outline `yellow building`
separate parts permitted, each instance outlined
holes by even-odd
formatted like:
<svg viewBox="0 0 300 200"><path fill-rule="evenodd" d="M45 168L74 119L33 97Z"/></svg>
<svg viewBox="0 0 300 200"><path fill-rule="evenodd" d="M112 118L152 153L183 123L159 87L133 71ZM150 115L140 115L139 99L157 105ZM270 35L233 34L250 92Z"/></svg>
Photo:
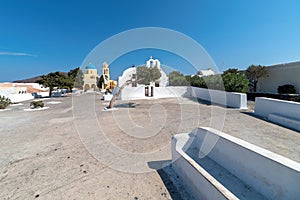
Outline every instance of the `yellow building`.
<svg viewBox="0 0 300 200"><path fill-rule="evenodd" d="M101 91L103 92L107 91L111 91L115 86L116 88L117 82L113 80L110 80L109 68L107 63L105 61L102 65L102 74L103 82L101 87Z"/></svg>
<svg viewBox="0 0 300 200"><path fill-rule="evenodd" d="M93 65L89 65L85 67L84 78L83 77L84 85L84 91L91 90L95 91L97 88L97 78L99 77L97 73L97 68Z"/></svg>
<svg viewBox="0 0 300 200"><path fill-rule="evenodd" d="M102 85L102 89L105 89L105 86L104 85L108 85L110 78L109 70L108 65L105 61L102 65L102 74L104 82L104 84Z"/></svg>

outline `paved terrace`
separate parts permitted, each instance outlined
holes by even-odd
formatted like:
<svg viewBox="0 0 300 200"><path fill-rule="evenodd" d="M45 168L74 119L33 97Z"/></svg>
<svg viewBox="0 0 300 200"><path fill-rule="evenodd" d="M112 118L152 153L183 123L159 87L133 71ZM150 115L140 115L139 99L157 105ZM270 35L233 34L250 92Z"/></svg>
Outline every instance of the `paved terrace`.
<svg viewBox="0 0 300 200"><path fill-rule="evenodd" d="M0 111L0 199L31 199L35 198L46 199L181 199L189 199L188 195L178 178L170 176L172 172L169 167L164 170L151 169L161 165L162 161L171 160L171 148L163 153L163 148L170 145L172 135L182 132L189 132L198 126L211 126L220 129L224 132L289 158L300 163L300 133L261 120L251 115L251 110L243 111L204 104L192 99L183 99L135 100L135 108L128 108L128 102L116 102L117 110L109 111L103 111L105 104L99 95L87 94L77 97L76 107L72 107L72 97L45 99L45 106L50 109L39 111L24 111L25 108L29 108L29 102L9 107L10 110ZM87 116L74 120L73 111L77 109L85 110L85 102L91 102L93 111L89 118L98 120L100 126L93 128L104 133L106 138L113 144L131 154L162 151L160 159L150 157L145 160L144 166L150 170L146 173L129 173L137 160L127 160L117 154L101 154L101 152L108 152L106 144L97 140L98 135L94 133L90 134L95 143L95 148L99 154L91 154L90 141L86 142L85 138L89 134L83 135L80 128L89 122ZM146 127L150 123L152 127L142 129L146 135L153 130L153 135L146 138L138 138L130 133L137 134L132 127Z"/></svg>

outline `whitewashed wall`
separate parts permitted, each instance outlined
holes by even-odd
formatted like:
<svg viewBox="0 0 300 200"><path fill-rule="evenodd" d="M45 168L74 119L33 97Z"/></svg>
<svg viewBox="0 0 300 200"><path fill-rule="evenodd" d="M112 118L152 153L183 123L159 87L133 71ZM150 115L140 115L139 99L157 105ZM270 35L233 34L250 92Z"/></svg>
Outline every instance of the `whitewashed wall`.
<svg viewBox="0 0 300 200"><path fill-rule="evenodd" d="M34 96L32 94L28 93L26 94L10 94L5 97L7 97L14 103L25 101L29 100L34 99Z"/></svg>
<svg viewBox="0 0 300 200"><path fill-rule="evenodd" d="M300 120L300 103L289 101L280 100L269 98L261 97L257 97L255 100L255 108L254 110L255 114L265 118L268 118L269 113L270 114L277 114L293 118L298 119Z"/></svg>
<svg viewBox="0 0 300 200"><path fill-rule="evenodd" d="M255 100L255 114L268 120L274 123L293 129L297 131L300 131L300 103L289 101L280 100L268 98L261 97L257 97Z"/></svg>
<svg viewBox="0 0 300 200"><path fill-rule="evenodd" d="M224 190L222 186L206 173L201 166L197 164L194 160L185 153L187 146L191 148L197 148L201 154L206 153L208 157L216 162L245 183L269 199L298 199L300 195L299 185L300 183L300 164L287 158L261 148L249 143L211 128L198 128L190 134L180 134L173 137L172 142L172 166L178 175L182 177L186 183L190 186L194 194L198 194L200 198L205 199L211 190L216 195L220 193L224 196L229 195L228 191ZM199 176L205 179L205 184L203 189L200 185L194 183L199 183ZM208 152L207 144L214 144ZM194 137L192 142L188 139ZM212 143L212 137L215 140ZM210 188L207 183L210 182ZM214 189L218 189L217 193Z"/></svg>
<svg viewBox="0 0 300 200"><path fill-rule="evenodd" d="M208 101L225 106L242 109L247 109L247 98L246 94L242 93L226 92L218 90L207 89L203 88L193 87L188 87L189 91L188 93L193 97Z"/></svg>
<svg viewBox="0 0 300 200"><path fill-rule="evenodd" d="M136 69L135 67L131 67L131 68L126 69L121 76L118 77L118 83L117 81L118 87L120 87L125 84L127 80L131 80L133 74L136 74Z"/></svg>
<svg viewBox="0 0 300 200"><path fill-rule="evenodd" d="M161 98L167 98L182 97L186 95L188 96L187 93L187 87L154 87L153 95L155 96L151 97L146 97L145 94L145 86L141 85L137 87L126 87L122 90L121 97L120 99L125 100L138 99L142 99Z"/></svg>
<svg viewBox="0 0 300 200"><path fill-rule="evenodd" d="M291 84L295 86L296 92L296 93L300 94L300 77L299 79L300 71L300 62L291 62L293 63L288 63L275 65L267 67L268 75L268 76L264 78L260 78L257 85L257 90L258 92L277 93L277 90L278 86L287 84Z"/></svg>
<svg viewBox="0 0 300 200"><path fill-rule="evenodd" d="M187 97L193 97L201 99L212 102L217 104L234 108L245 109L247 108L247 98L246 94L240 93L234 93L221 91L217 90L213 90L202 88L182 86L172 87L154 87L154 98L158 98ZM147 99L150 97L145 97L144 92L144 86L140 86L138 87L127 87L123 89L121 96L121 100L138 99Z"/></svg>

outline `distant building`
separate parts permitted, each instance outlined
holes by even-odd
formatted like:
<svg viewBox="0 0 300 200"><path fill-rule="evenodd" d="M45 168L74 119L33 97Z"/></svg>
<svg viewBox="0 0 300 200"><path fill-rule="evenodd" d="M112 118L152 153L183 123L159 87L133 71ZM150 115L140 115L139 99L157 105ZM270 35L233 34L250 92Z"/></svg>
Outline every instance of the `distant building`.
<svg viewBox="0 0 300 200"><path fill-rule="evenodd" d="M205 70L198 70L197 75L191 75L191 77L198 76L199 77L203 77L213 75L215 75L215 72L211 69L209 68Z"/></svg>
<svg viewBox="0 0 300 200"><path fill-rule="evenodd" d="M202 75L198 75L202 77L205 76L215 75L215 73L212 69L208 68L210 69L202 70L198 70L200 71Z"/></svg>
<svg viewBox="0 0 300 200"><path fill-rule="evenodd" d="M11 99L12 102L19 102L32 99L34 98L34 95L38 95L42 97L48 96L49 94L49 88L45 88L37 83L12 83L6 82L8 83L0 83L0 96L3 96L7 98Z"/></svg>
<svg viewBox="0 0 300 200"><path fill-rule="evenodd" d="M89 64L91 65L86 66L85 68L83 80L84 82L84 91L86 91L90 90L95 91L97 88L97 78L99 77L97 73L97 68L93 65Z"/></svg>
<svg viewBox="0 0 300 200"><path fill-rule="evenodd" d="M277 93L277 88L282 85L289 84L294 85L297 93L300 94L300 61L296 62L293 62L289 63L279 64L268 66L267 65L268 76L264 78L260 78L258 81L257 88L257 92L276 93Z"/></svg>

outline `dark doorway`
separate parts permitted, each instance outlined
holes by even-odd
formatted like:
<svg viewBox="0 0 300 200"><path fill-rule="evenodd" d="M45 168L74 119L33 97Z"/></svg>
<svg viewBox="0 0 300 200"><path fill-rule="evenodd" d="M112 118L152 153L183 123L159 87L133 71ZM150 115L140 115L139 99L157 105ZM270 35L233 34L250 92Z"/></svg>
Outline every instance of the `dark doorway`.
<svg viewBox="0 0 300 200"><path fill-rule="evenodd" d="M154 88L155 87L151 86L151 95L149 96L153 97L154 93Z"/></svg>
<svg viewBox="0 0 300 200"><path fill-rule="evenodd" d="M145 96L149 96L149 86L145 86Z"/></svg>

